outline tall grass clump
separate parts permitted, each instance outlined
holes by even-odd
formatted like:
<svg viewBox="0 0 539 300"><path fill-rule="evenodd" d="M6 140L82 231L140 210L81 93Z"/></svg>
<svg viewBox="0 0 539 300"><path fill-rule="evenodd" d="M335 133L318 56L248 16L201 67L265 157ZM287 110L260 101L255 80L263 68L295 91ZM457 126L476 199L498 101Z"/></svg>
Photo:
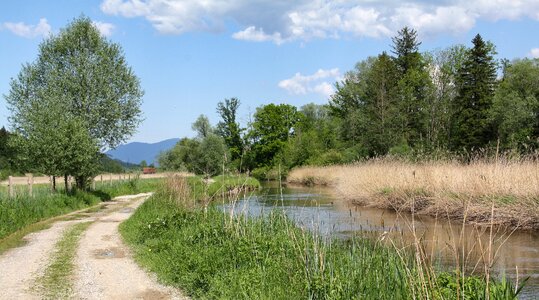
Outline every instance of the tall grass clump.
<svg viewBox="0 0 539 300"><path fill-rule="evenodd" d="M345 240L326 238L296 226L282 211L273 211L261 217L248 217L244 215L236 215L221 206L208 205L195 197L202 196L195 186L199 181L177 177L168 179L161 190L139 207L132 217L120 225L120 231L127 242L133 247L138 261L154 273L164 282L181 288L193 298L210 299L467 299L484 299L495 294L485 294L485 281L465 276L459 286L453 276L435 276L430 267L418 263L412 249L388 246L382 241L356 237ZM460 298L457 286L467 287L471 292ZM514 296L510 284L503 290Z"/></svg>
<svg viewBox="0 0 539 300"><path fill-rule="evenodd" d="M64 193L44 193L38 194L33 197L26 195L19 195L14 198L0 197L0 240L10 234L22 228L27 225L52 217L64 214L90 206L97 204L102 200L99 196L90 193L79 191L74 191L68 194Z"/></svg>
<svg viewBox="0 0 539 300"><path fill-rule="evenodd" d="M90 191L83 191L74 189L68 192L61 190L51 193L49 185L35 185L32 197L28 194L26 186L15 186L15 197L11 198L7 196L7 189L0 192L0 241L8 235L28 225L53 217L61 215L95 205L102 201L107 201L117 196L146 192L155 191L162 179L133 179L129 181L117 182L111 184L100 184L96 186L96 190Z"/></svg>
<svg viewBox="0 0 539 300"><path fill-rule="evenodd" d="M539 229L539 163L532 159L513 160L509 159L487 160L483 159L475 160L465 164L451 161L410 162L385 158L348 165L323 167L303 167L292 170L289 174L288 181L294 183L304 183L326 184L334 186L339 195L358 204L409 212L413 210L417 213L438 216L448 216L453 219L464 219L465 212L468 223L490 223L491 207L494 204L494 223L512 228Z"/></svg>

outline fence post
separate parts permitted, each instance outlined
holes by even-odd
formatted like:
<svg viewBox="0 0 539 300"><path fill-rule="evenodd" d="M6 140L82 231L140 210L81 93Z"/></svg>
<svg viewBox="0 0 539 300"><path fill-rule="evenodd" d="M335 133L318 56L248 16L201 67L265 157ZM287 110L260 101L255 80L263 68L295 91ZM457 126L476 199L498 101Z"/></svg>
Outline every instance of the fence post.
<svg viewBox="0 0 539 300"><path fill-rule="evenodd" d="M131 174L129 172L128 177L129 182L131 179L131 175L130 177Z"/></svg>
<svg viewBox="0 0 539 300"><path fill-rule="evenodd" d="M33 174L28 174L27 180L28 188L28 192L30 197L33 197Z"/></svg>
<svg viewBox="0 0 539 300"><path fill-rule="evenodd" d="M93 179L92 180L92 190L95 190L96 188L96 182L95 178Z"/></svg>
<svg viewBox="0 0 539 300"><path fill-rule="evenodd" d="M8 193L10 198L14 197L13 181L13 177L11 176L9 176L8 183Z"/></svg>
<svg viewBox="0 0 539 300"><path fill-rule="evenodd" d="M112 173L110 173L109 176L109 184L112 185Z"/></svg>

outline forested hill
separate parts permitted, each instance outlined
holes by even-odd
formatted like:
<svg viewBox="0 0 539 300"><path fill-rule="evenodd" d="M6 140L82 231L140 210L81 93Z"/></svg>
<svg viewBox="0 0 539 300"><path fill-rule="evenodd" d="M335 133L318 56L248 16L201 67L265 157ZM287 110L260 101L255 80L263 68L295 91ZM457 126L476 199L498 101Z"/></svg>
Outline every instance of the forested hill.
<svg viewBox="0 0 539 300"><path fill-rule="evenodd" d="M179 140L178 138L173 138L162 141L155 143L150 143L134 142L122 145L113 150L107 151L106 154L115 159L118 159L125 162L133 163L137 164L144 160L149 164L155 163L157 155L162 151L166 151L172 148Z"/></svg>

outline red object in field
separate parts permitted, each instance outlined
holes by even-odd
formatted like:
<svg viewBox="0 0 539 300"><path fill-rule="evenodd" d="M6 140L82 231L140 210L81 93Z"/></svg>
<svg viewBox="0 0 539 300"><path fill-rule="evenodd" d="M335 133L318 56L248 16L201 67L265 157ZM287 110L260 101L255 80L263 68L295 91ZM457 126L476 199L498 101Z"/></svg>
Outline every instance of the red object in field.
<svg viewBox="0 0 539 300"><path fill-rule="evenodd" d="M156 168L150 167L144 167L143 170L143 174L155 174L156 172Z"/></svg>

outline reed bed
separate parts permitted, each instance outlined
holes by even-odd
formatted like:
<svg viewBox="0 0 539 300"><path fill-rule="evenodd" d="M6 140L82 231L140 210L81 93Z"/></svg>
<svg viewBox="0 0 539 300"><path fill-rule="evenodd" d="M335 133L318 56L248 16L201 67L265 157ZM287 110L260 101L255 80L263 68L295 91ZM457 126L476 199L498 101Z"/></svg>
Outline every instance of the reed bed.
<svg viewBox="0 0 539 300"><path fill-rule="evenodd" d="M433 162L415 163L386 159L376 159L370 161L348 165L321 167L303 167L291 170L287 179L290 183L330 185L334 187L338 195L360 205L439 216L446 216L452 219L466 219L468 223L502 225L510 228L539 229L539 163L534 160L502 160L494 161L480 160L465 164L454 162ZM494 209L492 218L491 213Z"/></svg>

